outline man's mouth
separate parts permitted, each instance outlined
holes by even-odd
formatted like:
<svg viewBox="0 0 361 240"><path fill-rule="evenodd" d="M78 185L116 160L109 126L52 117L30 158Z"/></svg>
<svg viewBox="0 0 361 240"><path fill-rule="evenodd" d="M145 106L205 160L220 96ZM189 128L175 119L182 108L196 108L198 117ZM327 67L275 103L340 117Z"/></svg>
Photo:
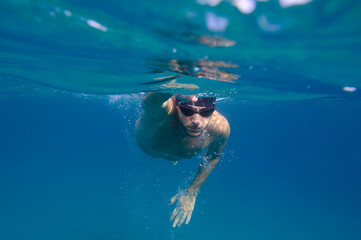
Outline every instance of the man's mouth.
<svg viewBox="0 0 361 240"><path fill-rule="evenodd" d="M201 132L202 129L197 129L189 128L185 128L189 131L192 132L197 132L195 133Z"/></svg>

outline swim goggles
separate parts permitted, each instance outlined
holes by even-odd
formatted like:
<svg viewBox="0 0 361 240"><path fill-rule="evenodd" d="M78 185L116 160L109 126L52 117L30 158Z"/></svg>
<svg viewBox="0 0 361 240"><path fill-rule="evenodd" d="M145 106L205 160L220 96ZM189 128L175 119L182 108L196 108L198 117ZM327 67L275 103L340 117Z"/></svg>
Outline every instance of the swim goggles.
<svg viewBox="0 0 361 240"><path fill-rule="evenodd" d="M179 108L184 115L188 117L192 116L197 113L203 117L210 117L214 111L216 107L215 103L216 99L215 97L199 97L197 101L196 102L190 101L191 100L185 98L180 95L176 95L176 103ZM193 108L194 106L201 107L205 107L205 108L198 110L197 110Z"/></svg>

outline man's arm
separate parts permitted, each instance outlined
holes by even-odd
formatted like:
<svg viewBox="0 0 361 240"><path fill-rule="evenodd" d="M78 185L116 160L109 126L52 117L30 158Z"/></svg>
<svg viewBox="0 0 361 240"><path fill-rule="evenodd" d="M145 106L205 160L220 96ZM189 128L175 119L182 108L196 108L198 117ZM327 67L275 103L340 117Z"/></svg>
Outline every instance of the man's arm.
<svg viewBox="0 0 361 240"><path fill-rule="evenodd" d="M220 159L223 150L226 145L227 139L220 139L220 140L212 142L208 148L206 154L204 155L199 168L197 174L190 185L187 189L188 193L192 195L197 195L198 191L215 167Z"/></svg>
<svg viewBox="0 0 361 240"><path fill-rule="evenodd" d="M198 191L215 167L220 159L223 150L226 145L228 139L230 134L230 127L228 122L222 115L218 114L214 116L217 123L214 125L212 134L215 139L210 144L202 160L197 174L188 188L187 191L191 194L197 195Z"/></svg>
<svg viewBox="0 0 361 240"><path fill-rule="evenodd" d="M173 204L178 199L178 205L173 212L170 218L170 222L174 220L173 227L182 225L185 220L187 225L191 218L195 203L196 197L198 193L200 188L214 168L218 162L221 156L223 150L226 145L227 140L229 136L230 131L229 126L227 121L227 126L225 131L222 137L214 141L210 144L198 170L197 174L190 185L186 191L181 192L176 195L171 199L169 204Z"/></svg>
<svg viewBox="0 0 361 240"><path fill-rule="evenodd" d="M173 110L173 100L171 99L172 95L173 94L167 93L150 92L150 93L145 94L142 99L142 101L143 99L142 106L145 112L150 113L153 118L160 119L164 118L167 115Z"/></svg>

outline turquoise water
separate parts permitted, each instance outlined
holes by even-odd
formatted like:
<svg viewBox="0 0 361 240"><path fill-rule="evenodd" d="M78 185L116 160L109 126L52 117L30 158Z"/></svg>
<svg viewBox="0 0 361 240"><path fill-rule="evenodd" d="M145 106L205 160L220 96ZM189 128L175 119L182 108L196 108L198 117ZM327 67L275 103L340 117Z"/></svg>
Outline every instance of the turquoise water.
<svg viewBox="0 0 361 240"><path fill-rule="evenodd" d="M360 97L361 1L347 1L235 1L197 0L175 1L114 1L3 0L0 4L0 230L0 239L255 239L361 239L361 128ZM141 92L164 91L174 93L204 93L218 97L217 108L228 120L231 126L231 134L220 163L201 189L190 224L174 229L168 220L173 208L168 206L169 199L181 189L187 187L197 170L201 157L181 161L176 167L163 160L150 157L140 150L134 141L134 123L141 114L140 100Z"/></svg>

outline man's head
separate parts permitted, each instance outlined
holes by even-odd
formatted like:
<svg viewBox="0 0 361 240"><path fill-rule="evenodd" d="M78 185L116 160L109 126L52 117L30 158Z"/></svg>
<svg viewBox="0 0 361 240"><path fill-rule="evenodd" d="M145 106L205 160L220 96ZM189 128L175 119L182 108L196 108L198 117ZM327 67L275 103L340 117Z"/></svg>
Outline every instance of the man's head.
<svg viewBox="0 0 361 240"><path fill-rule="evenodd" d="M176 103L180 124L187 135L195 137L200 136L204 130L206 128L215 109L215 103L216 97L197 97L194 95L176 95Z"/></svg>

